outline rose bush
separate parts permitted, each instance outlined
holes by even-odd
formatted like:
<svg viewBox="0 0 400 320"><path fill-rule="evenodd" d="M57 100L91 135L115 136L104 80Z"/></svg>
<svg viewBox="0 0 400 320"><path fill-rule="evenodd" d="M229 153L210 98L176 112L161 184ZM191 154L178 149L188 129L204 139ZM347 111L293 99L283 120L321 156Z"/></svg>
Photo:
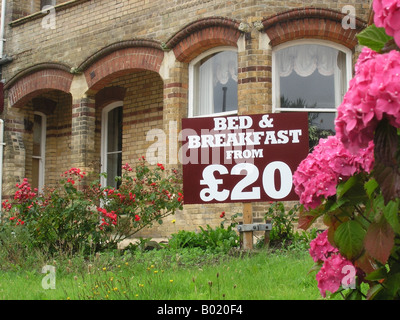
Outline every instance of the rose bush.
<svg viewBox="0 0 400 320"><path fill-rule="evenodd" d="M335 122L336 128L336 136L320 140L320 144L313 151L299 166L294 175L295 190L299 196L302 205L298 225L304 229L309 228L318 218L322 218L328 229L310 244L310 254L316 263L318 287L325 298L327 291L334 293L341 293L347 299L400 299L400 108L400 49L395 45L400 43L400 0L375 0L373 7L375 11L375 25L370 26L358 36L360 44L367 46L362 52L355 67L356 72L342 103L338 108L338 115ZM367 291L361 289L361 284L368 287Z"/></svg>
<svg viewBox="0 0 400 320"><path fill-rule="evenodd" d="M150 227L154 222L162 223L164 218L182 208L183 200L177 171L173 169L169 176L161 163L156 168L148 168L143 156L136 167L134 176L133 171L129 164L122 165L123 175L115 179L119 181L119 188L102 187L98 180L86 185L82 182L88 175L78 168L72 168L62 174L58 185L53 188L46 188L42 193L32 190L26 177L21 184L17 184L17 189L13 201L5 200L2 205L6 219L2 219L2 230L9 230L15 228L25 228L29 235L30 240L28 246L46 248L51 252L63 250L92 252L116 247L118 242L131 236L146 227Z"/></svg>

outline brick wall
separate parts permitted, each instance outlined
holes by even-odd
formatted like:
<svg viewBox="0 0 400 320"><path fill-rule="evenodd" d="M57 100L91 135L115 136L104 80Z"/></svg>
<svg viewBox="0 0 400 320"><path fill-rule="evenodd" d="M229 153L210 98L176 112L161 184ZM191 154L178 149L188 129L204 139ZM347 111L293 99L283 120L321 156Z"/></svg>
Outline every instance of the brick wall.
<svg viewBox="0 0 400 320"><path fill-rule="evenodd" d="M166 1L121 1L94 0L90 1L77 1L78 5L57 11L56 16L56 30L43 29L41 25L43 17L39 16L24 23L10 28L6 47L14 57L18 57L19 63L10 65L10 76L28 65L46 61L61 62L71 67L77 67L84 59L116 41L129 40L136 38L151 39L166 43L185 26L206 17L225 17L239 21L251 23L262 20L275 14L295 8L311 6L334 9L340 12L342 7L350 4L355 7L357 16L364 21L368 21L369 1L344 0L334 1L327 0L289 1L284 0L266 1L224 1L220 0L208 1L203 0L177 1L172 0Z"/></svg>
<svg viewBox="0 0 400 320"><path fill-rule="evenodd" d="M13 192L13 186L23 178L31 176L32 132L28 125L33 119L33 112L39 108L47 109L46 172L46 184L50 185L59 179L59 174L73 166L81 166L85 171L99 170L100 157L102 108L115 101L123 101L123 162L134 163L155 142L151 139L145 140L149 130L156 129L166 134L168 143L165 147L165 160L170 167L181 167L176 161L179 145L169 133L170 126L176 124L178 132L183 118L188 114L189 62L206 50L219 46L229 46L238 50L238 86L239 114L263 113L272 111L272 47L287 41L306 38L327 40L346 46L356 54L359 50L354 35L364 27L369 18L370 1L348 0L333 1L329 0L275 0L271 1L251 0L216 0L164 1L79 0L56 2L55 29L44 28L41 23L50 16L38 12L38 1L9 1L9 14L6 35L5 53L14 59L12 63L3 66L3 77L6 82L6 108L1 116L6 122L6 142L4 170L4 195L9 197ZM221 210L231 214L243 211L242 204L185 205L184 210L175 216L176 224L170 223L171 217L164 225L142 232L140 236L163 237L180 229L192 230L200 226L219 225ZM349 4L355 7L357 19L357 30L341 29L342 7ZM262 217L268 204L258 202L252 206L255 219Z"/></svg>

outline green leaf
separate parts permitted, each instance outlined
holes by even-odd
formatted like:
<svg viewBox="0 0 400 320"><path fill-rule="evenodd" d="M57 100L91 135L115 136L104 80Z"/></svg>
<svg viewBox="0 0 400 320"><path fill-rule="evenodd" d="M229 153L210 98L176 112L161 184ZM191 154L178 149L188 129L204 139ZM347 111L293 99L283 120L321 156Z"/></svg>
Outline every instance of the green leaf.
<svg viewBox="0 0 400 320"><path fill-rule="evenodd" d="M383 290L383 286L379 283L377 284L372 286L368 291L367 295L367 299L370 300L375 299L378 294Z"/></svg>
<svg viewBox="0 0 400 320"><path fill-rule="evenodd" d="M366 191L369 198L371 198L371 197L374 192L379 186L378 182L376 180L372 178L372 179L365 183L364 187Z"/></svg>
<svg viewBox="0 0 400 320"><path fill-rule="evenodd" d="M377 300L391 300L398 299L398 295L400 286L400 273L392 273L390 272L387 279L384 282L384 288L377 294L373 297Z"/></svg>
<svg viewBox="0 0 400 320"><path fill-rule="evenodd" d="M301 206L298 221L298 227L304 230L307 230L318 218L324 214L324 210L321 210L321 207L318 208L314 210L306 211L303 206Z"/></svg>
<svg viewBox="0 0 400 320"><path fill-rule="evenodd" d="M354 290L350 289L346 295L345 293L345 299L348 300L362 300L363 298L363 296L359 290Z"/></svg>
<svg viewBox="0 0 400 320"><path fill-rule="evenodd" d="M396 201L390 201L385 207L383 211L384 212L384 216L390 225L396 233L400 234L400 230L399 211L399 205L400 199L396 199Z"/></svg>
<svg viewBox="0 0 400 320"><path fill-rule="evenodd" d="M393 39L393 38L387 35L384 28L379 28L372 24L357 35L358 40L360 45L364 45L377 52L380 52L385 46L387 42Z"/></svg>
<svg viewBox="0 0 400 320"><path fill-rule="evenodd" d="M332 201L333 200L329 200L326 202L325 209L326 212L333 212L335 211L347 203L351 200L345 197L341 197L343 198L338 198Z"/></svg>
<svg viewBox="0 0 400 320"><path fill-rule="evenodd" d="M357 184L358 180L358 176L356 175L353 176L348 179L348 180L343 183L340 183L337 187L337 197L340 198L348 191Z"/></svg>
<svg viewBox="0 0 400 320"><path fill-rule="evenodd" d="M370 255L370 256L374 258L383 264L387 262L394 244L394 234L393 230L389 224L383 217L379 222L371 223L369 227L365 236L365 248Z"/></svg>
<svg viewBox="0 0 400 320"><path fill-rule="evenodd" d="M347 201L354 205L365 202L367 197L366 196L366 192L364 188L364 174L358 174L351 177L346 181L341 183L337 186L337 193L338 203L342 197L346 199L341 202L344 203Z"/></svg>
<svg viewBox="0 0 400 320"><path fill-rule="evenodd" d="M350 220L343 223L339 226L335 232L334 237L334 241L340 252L343 255L349 260L353 260L360 256L362 252L363 248L364 237L366 232L358 222L353 220Z"/></svg>
<svg viewBox="0 0 400 320"><path fill-rule="evenodd" d="M382 267L368 274L365 278L366 280L373 281L378 281L386 278L387 276L387 271L385 266L382 266Z"/></svg>

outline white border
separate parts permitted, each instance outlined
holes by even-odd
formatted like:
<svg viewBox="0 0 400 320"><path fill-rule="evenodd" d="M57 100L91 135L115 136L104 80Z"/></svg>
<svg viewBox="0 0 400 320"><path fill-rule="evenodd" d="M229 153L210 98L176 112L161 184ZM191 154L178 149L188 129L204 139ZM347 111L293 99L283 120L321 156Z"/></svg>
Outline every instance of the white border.
<svg viewBox="0 0 400 320"><path fill-rule="evenodd" d="M108 139L107 140L108 133L108 113L112 110L119 107L123 107L123 103L122 101L119 101L111 103L102 109L102 116L101 139L101 173L107 172L107 159ZM106 187L107 185L107 181L105 177L101 176L100 182L102 187Z"/></svg>
<svg viewBox="0 0 400 320"><path fill-rule="evenodd" d="M44 187L45 177L45 166L46 144L47 122L47 116L43 113L35 110L34 115L39 115L41 118L41 127L42 133L41 131L40 151L41 155L40 157L32 155L32 159L38 159L39 161L38 183L38 192L42 192Z"/></svg>

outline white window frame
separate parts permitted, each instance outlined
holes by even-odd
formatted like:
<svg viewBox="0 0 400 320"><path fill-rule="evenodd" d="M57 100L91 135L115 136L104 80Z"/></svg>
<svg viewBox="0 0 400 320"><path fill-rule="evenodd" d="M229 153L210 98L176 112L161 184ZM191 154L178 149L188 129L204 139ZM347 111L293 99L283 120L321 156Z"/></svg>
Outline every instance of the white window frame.
<svg viewBox="0 0 400 320"><path fill-rule="evenodd" d="M32 159L38 159L39 161L38 183L38 191L41 192L43 191L45 178L45 156L46 148L47 116L43 113L35 110L34 115L38 115L42 118L41 124L41 128L42 132L41 133L40 150L41 156L36 156L32 155Z"/></svg>
<svg viewBox="0 0 400 320"><path fill-rule="evenodd" d="M103 173L107 173L107 169L108 141L107 136L108 138L108 113L112 110L119 107L123 107L123 102L121 101L116 101L118 102L114 102L103 108L102 113L102 118L101 141L101 172ZM102 174L100 181L102 187L106 187L107 185L107 180ZM117 153L122 153L122 150L119 152Z"/></svg>
<svg viewBox="0 0 400 320"><path fill-rule="evenodd" d="M197 90L197 85L195 80L196 66L201 60L211 55L219 52L228 51L238 53L238 49L233 47L227 46L219 46L221 47L216 47L206 51L201 54L191 61L189 65L189 86L188 109L188 118L201 117L226 116L238 114L238 111L230 111L215 113L200 115L194 116L194 106L195 102L194 100L195 94L195 90Z"/></svg>
<svg viewBox="0 0 400 320"><path fill-rule="evenodd" d="M345 91L348 91L349 83L352 77L352 51L348 48L342 45L331 42L330 41L314 39L303 39L299 40L295 40L284 43L273 48L272 55L272 113L281 112L298 112L333 113L337 114L337 108L340 104L342 99L335 99L340 102L337 104L335 108L290 108L281 108L277 107L279 104L280 94L278 94L279 86L279 79L278 72L276 72L276 52L282 49L294 46L301 45L321 45L333 48L342 51L346 56L346 74L347 82L345 85ZM339 83L335 82L335 90L340 90ZM336 91L335 92L336 97L342 93Z"/></svg>

